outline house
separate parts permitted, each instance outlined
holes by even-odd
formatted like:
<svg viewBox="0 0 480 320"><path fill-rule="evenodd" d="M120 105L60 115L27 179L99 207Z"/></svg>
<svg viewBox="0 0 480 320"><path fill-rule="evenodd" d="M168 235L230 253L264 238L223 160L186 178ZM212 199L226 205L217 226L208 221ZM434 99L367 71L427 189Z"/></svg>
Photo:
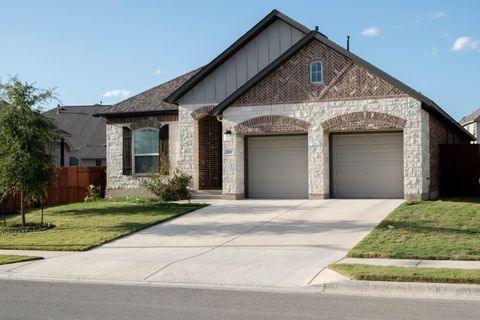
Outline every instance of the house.
<svg viewBox="0 0 480 320"><path fill-rule="evenodd" d="M480 137L479 133L480 129L480 108L475 111L469 115L464 117L460 120L460 124L474 136L476 137L476 143L480 142Z"/></svg>
<svg viewBox="0 0 480 320"><path fill-rule="evenodd" d="M43 113L47 117L54 119L58 127L60 138L55 144L55 162L58 167L69 166L106 166L106 123L99 118L91 116L111 106L100 105L74 106L60 106L60 105Z"/></svg>
<svg viewBox="0 0 480 320"><path fill-rule="evenodd" d="M107 122L107 192L112 195L141 193L141 181L147 171L158 168L160 155L167 154L172 165L193 176L193 190L221 190L224 199L263 198L389 198L426 199L439 197L439 143L468 143L474 138L463 127L431 100L335 43L317 30L311 30L281 13L274 10L207 65L130 98L99 113Z"/></svg>

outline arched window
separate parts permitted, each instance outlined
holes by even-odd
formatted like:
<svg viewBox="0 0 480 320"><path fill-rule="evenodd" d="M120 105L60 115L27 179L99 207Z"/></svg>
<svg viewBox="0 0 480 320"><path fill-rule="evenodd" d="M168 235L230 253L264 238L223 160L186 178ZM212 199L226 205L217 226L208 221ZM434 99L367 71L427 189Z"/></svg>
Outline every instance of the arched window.
<svg viewBox="0 0 480 320"><path fill-rule="evenodd" d="M159 130L152 128L142 128L134 132L134 164L135 174L143 174L147 173L152 170L158 173L159 169Z"/></svg>
<svg viewBox="0 0 480 320"><path fill-rule="evenodd" d="M319 84L323 82L323 68L322 63L318 61L313 61L315 62L311 62L310 67L310 83L313 84Z"/></svg>

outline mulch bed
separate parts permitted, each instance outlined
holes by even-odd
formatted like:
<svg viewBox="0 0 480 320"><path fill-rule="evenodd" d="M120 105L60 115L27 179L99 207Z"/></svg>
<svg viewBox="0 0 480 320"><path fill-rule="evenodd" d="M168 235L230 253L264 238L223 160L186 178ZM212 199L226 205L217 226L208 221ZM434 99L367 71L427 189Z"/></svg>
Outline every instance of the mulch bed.
<svg viewBox="0 0 480 320"><path fill-rule="evenodd" d="M10 225L3 228L0 228L0 233L18 233L35 232L39 232L54 228L55 226L54 224L48 223L41 224L39 223L27 223L25 226L21 225Z"/></svg>

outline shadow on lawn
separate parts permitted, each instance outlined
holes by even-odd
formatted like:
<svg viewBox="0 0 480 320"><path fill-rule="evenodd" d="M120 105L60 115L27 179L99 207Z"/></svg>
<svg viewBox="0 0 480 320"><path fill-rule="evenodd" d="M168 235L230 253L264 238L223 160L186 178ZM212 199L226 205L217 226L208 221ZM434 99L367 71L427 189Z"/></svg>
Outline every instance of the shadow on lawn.
<svg viewBox="0 0 480 320"><path fill-rule="evenodd" d="M87 204L85 207L58 209L58 207L54 207L45 210L45 215L66 215L70 216L79 215L77 216L97 214L108 216L109 215L138 214L157 214L161 213L170 214L184 211L186 210L191 211L205 207L207 205L195 204L158 203L144 204L140 204L112 202L106 202L110 205L106 207L92 207Z"/></svg>
<svg viewBox="0 0 480 320"><path fill-rule="evenodd" d="M430 223L435 223L434 221L430 221L426 220L422 221L422 224L415 223L409 222L404 222L385 220L378 225L378 229L396 231L406 230L409 232L419 233L426 234L430 233L445 234L475 235L480 236L480 230L476 229L454 228L440 227L424 225Z"/></svg>
<svg viewBox="0 0 480 320"><path fill-rule="evenodd" d="M469 203L474 204L480 204L480 197L452 197L450 198L444 198L440 199L440 201L457 202Z"/></svg>

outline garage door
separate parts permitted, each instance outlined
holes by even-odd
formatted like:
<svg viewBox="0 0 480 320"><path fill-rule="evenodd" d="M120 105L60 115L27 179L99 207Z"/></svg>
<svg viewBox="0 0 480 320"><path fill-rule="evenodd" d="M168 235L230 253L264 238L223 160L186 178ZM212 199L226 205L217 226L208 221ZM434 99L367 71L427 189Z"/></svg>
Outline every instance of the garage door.
<svg viewBox="0 0 480 320"><path fill-rule="evenodd" d="M298 136L293 136L249 137L247 141L248 149L247 169L248 171L248 197L253 198L307 198L308 194L308 160L307 135Z"/></svg>
<svg viewBox="0 0 480 320"><path fill-rule="evenodd" d="M332 136L333 196L339 198L403 198L403 137L402 133L381 133L377 134L340 134Z"/></svg>

